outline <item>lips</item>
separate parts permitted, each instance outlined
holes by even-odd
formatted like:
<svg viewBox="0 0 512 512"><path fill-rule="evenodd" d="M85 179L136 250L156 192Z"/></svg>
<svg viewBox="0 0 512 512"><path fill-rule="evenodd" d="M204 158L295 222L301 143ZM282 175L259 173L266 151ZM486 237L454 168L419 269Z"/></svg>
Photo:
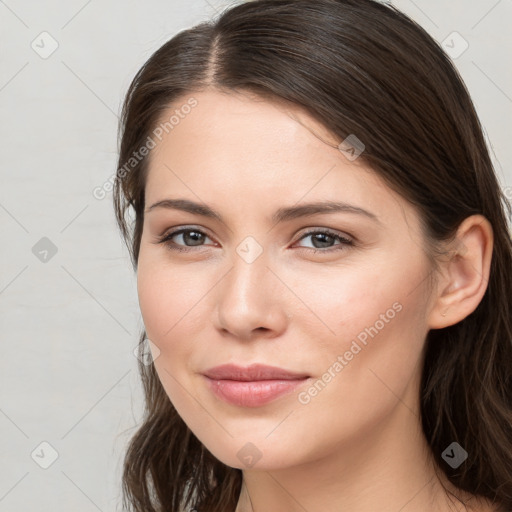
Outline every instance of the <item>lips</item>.
<svg viewBox="0 0 512 512"><path fill-rule="evenodd" d="M290 393L309 380L309 376L304 373L295 372L276 367L254 364L245 368L229 364L212 368L203 373L209 388L219 399L239 407L257 407L265 405L283 395Z"/></svg>
<svg viewBox="0 0 512 512"><path fill-rule="evenodd" d="M225 364L209 369L203 374L211 379L218 380L254 381L267 380L288 380L303 379L309 377L309 375L302 373L289 371L282 368L258 364L254 364L247 367L242 367L231 364Z"/></svg>

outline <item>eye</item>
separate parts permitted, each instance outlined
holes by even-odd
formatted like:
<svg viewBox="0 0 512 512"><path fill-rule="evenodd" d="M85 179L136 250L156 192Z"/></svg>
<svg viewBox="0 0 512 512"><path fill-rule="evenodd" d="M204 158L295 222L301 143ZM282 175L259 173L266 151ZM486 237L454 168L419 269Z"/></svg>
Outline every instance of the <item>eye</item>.
<svg viewBox="0 0 512 512"><path fill-rule="evenodd" d="M346 246L353 246L354 242L350 239L334 231L330 230L324 229L311 230L304 234L299 240L300 241L310 237L313 243L313 247L299 247L302 249L308 249L316 253L321 252L323 253L347 249ZM186 252L192 250L193 247L199 247L204 245L204 241L209 238L201 229L191 228L182 228L169 232L156 242L162 244L171 250ZM183 243L179 243L173 240L175 237Z"/></svg>
<svg viewBox="0 0 512 512"><path fill-rule="evenodd" d="M204 232L196 228L183 228L169 232L159 239L157 243L161 243L171 250L182 251L189 251L192 247L201 246L205 238L209 238ZM183 241L186 245L178 244L171 240L175 237Z"/></svg>
<svg viewBox="0 0 512 512"><path fill-rule="evenodd" d="M314 253L321 252L329 252L341 250L345 250L347 246L354 246L354 241L336 232L324 228L324 229L311 230L304 234L299 240L303 240L306 238L311 237L313 245L312 249ZM340 243L332 245L336 240ZM307 247L301 247L302 250Z"/></svg>

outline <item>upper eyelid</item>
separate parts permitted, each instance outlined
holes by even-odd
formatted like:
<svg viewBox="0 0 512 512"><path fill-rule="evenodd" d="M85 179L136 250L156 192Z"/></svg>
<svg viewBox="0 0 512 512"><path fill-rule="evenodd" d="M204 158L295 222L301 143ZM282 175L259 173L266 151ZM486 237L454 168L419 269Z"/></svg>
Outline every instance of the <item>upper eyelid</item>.
<svg viewBox="0 0 512 512"><path fill-rule="evenodd" d="M203 228L199 228L194 226L182 226L184 227L173 228L165 232L161 237L164 238L176 235L181 234L184 232L190 231L194 231L199 232L205 235L211 239L215 238L211 236L210 236L207 231Z"/></svg>
<svg viewBox="0 0 512 512"><path fill-rule="evenodd" d="M338 237L342 239L345 239L351 242L355 242L355 237L349 234L338 231L332 228L322 227L307 227L297 238L295 243L301 240L305 237L313 235L317 233L326 233L334 237ZM198 231L214 241L214 238L208 234L207 230L193 226L184 226L180 227L174 228L165 233L161 237L162 239L169 238L188 231ZM185 246L188 247L195 247L193 246Z"/></svg>

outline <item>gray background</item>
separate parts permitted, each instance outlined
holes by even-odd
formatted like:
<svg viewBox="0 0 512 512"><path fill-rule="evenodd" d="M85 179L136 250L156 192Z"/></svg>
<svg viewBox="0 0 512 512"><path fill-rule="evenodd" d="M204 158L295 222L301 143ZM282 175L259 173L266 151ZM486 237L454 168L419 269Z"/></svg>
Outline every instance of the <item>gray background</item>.
<svg viewBox="0 0 512 512"><path fill-rule="evenodd" d="M115 173L118 117L123 96L134 74L153 52L179 30L205 20L229 3L211 0L43 1L0 0L0 129L1 151L0 225L1 231L0 272L0 511L62 511L87 512L120 510L120 477L123 450L141 415L141 390L133 351L143 326L138 307L135 276L114 222L110 192L104 200L95 199L92 190L103 185ZM393 3L416 20L439 42L447 40L458 53L463 42L450 36L456 30L470 46L454 60L470 91L486 133L495 166L508 195L512 196L511 150L510 146L512 95L510 19L512 12L512 0L447 1L443 0L398 0ZM57 44L57 48L49 57L43 54Z"/></svg>

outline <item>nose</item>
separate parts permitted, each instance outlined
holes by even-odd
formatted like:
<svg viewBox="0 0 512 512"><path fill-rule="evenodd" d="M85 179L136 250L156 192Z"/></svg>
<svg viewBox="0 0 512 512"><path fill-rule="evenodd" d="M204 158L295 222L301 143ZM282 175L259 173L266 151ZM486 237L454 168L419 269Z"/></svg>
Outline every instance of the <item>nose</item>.
<svg viewBox="0 0 512 512"><path fill-rule="evenodd" d="M268 260L264 251L257 259L249 263L236 253L233 259L233 265L218 285L217 289L216 304L214 323L219 330L230 333L234 337L238 339L249 340L255 337L276 337L284 330L291 315L286 312L286 300L288 296L284 285L271 269Z"/></svg>

